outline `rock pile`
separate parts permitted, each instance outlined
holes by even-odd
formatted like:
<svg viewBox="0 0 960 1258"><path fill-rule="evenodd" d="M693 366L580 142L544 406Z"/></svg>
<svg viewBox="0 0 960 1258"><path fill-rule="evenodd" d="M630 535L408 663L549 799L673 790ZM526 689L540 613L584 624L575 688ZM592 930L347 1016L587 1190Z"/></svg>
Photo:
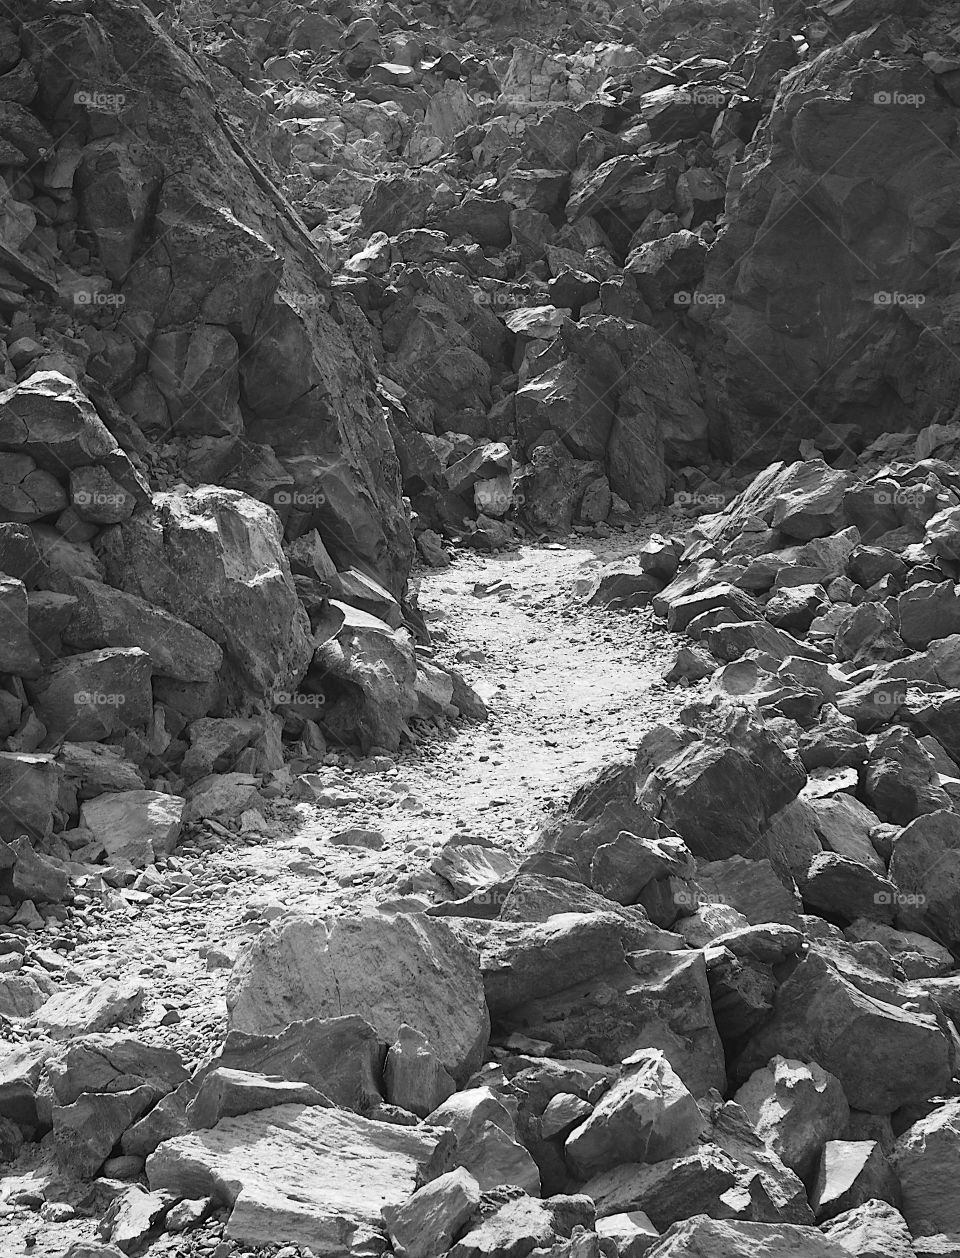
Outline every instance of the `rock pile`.
<svg viewBox="0 0 960 1258"><path fill-rule="evenodd" d="M562 29L549 3L509 42L491 13L245 0L160 20L135 0L25 0L0 29L0 1012L14 1042L0 1053L0 1161L41 1140L68 1179L89 1181L101 1242L77 1242L71 1258L115 1258L199 1229L196 1254L265 1247L357 1258L641 1258L951 1254L960 1247L957 951L960 947L960 484L952 294L959 33L940 7L853 1L759 9L749 0L686 0L626 11L599 0ZM309 768L343 746L394 753L419 721L484 716L479 698L432 654L407 581L414 555L443 564L442 540L499 549L522 527L603 532L673 492L698 523L597 574L591 602L652 611L686 639L666 677L693 690L680 722L644 734L634 758L583 787L523 861L484 838L445 846L430 871L450 895L426 909L414 895L354 914L281 915L239 956L230 979L230 1034L198 1064L116 1028L144 1001L136 979L57 985L64 958L24 940L95 884L121 882L130 897L183 874L170 859L185 826L247 824L266 796L317 794ZM801 453L745 479L716 460Z"/></svg>
<svg viewBox="0 0 960 1258"><path fill-rule="evenodd" d="M486 549L508 543L513 523L534 531L605 528L719 474L718 458L756 465L813 437L832 452L862 447L881 432L949 420L956 409L950 273L941 260L957 240L940 167L956 127L959 37L947 6L896 3L759 7L745 0L707 0L622 9L602 2L572 12L543 0L523 21L492 6L388 8L359 14L262 3L220 6L212 24L192 31L193 43L255 96L288 192L333 271L332 293L353 297L367 318L379 382L423 558L442 563L438 536ZM959 176L950 158L946 187Z"/></svg>
<svg viewBox="0 0 960 1258"><path fill-rule="evenodd" d="M406 582L413 549L392 443L381 405L362 382L371 358L295 214L246 155L193 66L139 7L118 3L91 14L39 3L28 6L21 29L3 24L2 145L3 208L0 309L10 329L0 347L0 887L0 924L36 924L102 861L113 868L140 869L174 850L181 827L209 818L230 824L257 804L259 788L287 789L300 771L347 747L395 752L417 721L483 716L483 707L458 675L435 664ZM135 95L117 58L120 47L140 49ZM160 457L176 434L180 475Z"/></svg>

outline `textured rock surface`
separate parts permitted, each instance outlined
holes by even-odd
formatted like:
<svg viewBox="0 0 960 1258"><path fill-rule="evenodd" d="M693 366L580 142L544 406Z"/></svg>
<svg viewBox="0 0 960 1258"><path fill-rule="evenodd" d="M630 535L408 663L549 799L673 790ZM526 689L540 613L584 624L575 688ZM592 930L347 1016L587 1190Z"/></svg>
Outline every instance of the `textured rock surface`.
<svg viewBox="0 0 960 1258"><path fill-rule="evenodd" d="M369 911L356 919L299 919L265 932L237 963L228 998L233 1028L250 1033L276 1032L291 1020L356 1013L365 1018L390 1043L405 1022L422 1033L446 1069L461 1081L479 1065L490 1029L476 954L459 940L449 926L435 919L398 916L391 919Z"/></svg>

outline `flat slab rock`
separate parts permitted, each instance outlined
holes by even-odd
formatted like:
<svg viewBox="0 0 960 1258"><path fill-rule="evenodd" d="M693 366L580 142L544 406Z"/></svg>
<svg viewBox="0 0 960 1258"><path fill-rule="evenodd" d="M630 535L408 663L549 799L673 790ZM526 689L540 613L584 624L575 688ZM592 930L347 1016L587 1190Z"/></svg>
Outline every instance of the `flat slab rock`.
<svg viewBox="0 0 960 1258"><path fill-rule="evenodd" d="M673 1225L647 1253L645 1258L802 1258L850 1258L850 1251L815 1228L809 1226L716 1220L702 1214Z"/></svg>
<svg viewBox="0 0 960 1258"><path fill-rule="evenodd" d="M246 1244L301 1244L321 1253L349 1253L355 1238L384 1230L381 1209L401 1206L421 1184L446 1171L454 1143L451 1135L434 1129L403 1127L371 1120L337 1109L283 1105L220 1121L214 1128L180 1135L161 1144L146 1162L150 1190L166 1189L185 1199L209 1196L233 1208L225 1234Z"/></svg>

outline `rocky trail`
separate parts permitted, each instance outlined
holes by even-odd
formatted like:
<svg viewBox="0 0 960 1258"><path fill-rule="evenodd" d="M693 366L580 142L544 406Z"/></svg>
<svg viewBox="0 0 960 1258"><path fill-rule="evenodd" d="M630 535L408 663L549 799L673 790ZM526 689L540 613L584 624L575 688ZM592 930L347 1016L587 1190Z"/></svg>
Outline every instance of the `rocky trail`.
<svg viewBox="0 0 960 1258"><path fill-rule="evenodd" d="M124 903L116 892L67 934L71 977L94 988L113 978L144 988L133 1026L198 1066L227 1032L225 986L239 948L265 925L288 911L318 914L338 908L397 901L397 907L419 909L447 887L429 866L453 836L490 842L520 860L545 822L590 775L626 756L645 731L681 701L662 679L673 641L644 608L632 614L630 632L623 634L622 615L600 606L584 609L581 594L600 566L636 549L667 516L615 539L586 541L576 537L497 555L461 554L449 569L422 569L418 575L419 604L438 652L462 666L489 707L489 720L430 735L397 758L361 759L346 753L316 775L333 797L331 806L275 800L261 806L259 819L238 835L202 826L183 840L163 872L176 875L144 902ZM77 1236L94 1235L94 1221L67 1220L37 1229L33 1211L1 1206L6 1245L44 1258L58 1256ZM17 1200L39 1174L49 1172L48 1159L29 1155L3 1179L2 1199ZM66 1182L46 1198L75 1204L88 1193ZM353 843L330 842L345 831L359 836Z"/></svg>
<svg viewBox="0 0 960 1258"><path fill-rule="evenodd" d="M0 1258L949 1258L960 1253L960 231L960 24L948 0L416 0L12 0L0 10Z"/></svg>

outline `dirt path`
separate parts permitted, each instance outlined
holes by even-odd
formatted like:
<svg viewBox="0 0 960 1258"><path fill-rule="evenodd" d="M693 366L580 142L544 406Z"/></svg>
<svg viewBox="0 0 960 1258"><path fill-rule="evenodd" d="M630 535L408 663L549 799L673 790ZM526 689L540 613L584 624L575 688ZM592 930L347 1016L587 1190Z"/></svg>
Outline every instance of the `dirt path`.
<svg viewBox="0 0 960 1258"><path fill-rule="evenodd" d="M278 800L264 808L268 830L233 836L200 836L181 845L152 898L126 906L115 891L107 905L94 900L82 918L72 915L60 942L76 944L67 956L74 976L92 984L109 977L139 978L147 989L142 1013L131 1033L178 1048L194 1064L220 1045L226 1026L225 992L229 961L247 938L290 909L307 912L403 896L411 908L449 894L429 868L430 859L456 831L479 834L517 854L524 851L552 811L561 806L579 783L605 763L628 754L646 729L682 704L685 693L665 687L660 676L676 640L655 625L648 611L617 613L585 607L575 588L600 563L634 551L650 530L595 541L571 540L561 547L527 547L503 555L461 555L450 569L421 572L419 598L439 658L457 663L490 707L490 719L425 739L387 766L349 760L319 770L325 785L338 789L343 805L333 808ZM92 1235L92 1221L41 1222L29 1208L8 1204L25 1182L15 1175L0 1183L0 1235L14 1238L2 1251L58 1258L69 1239ZM329 836L353 827L382 831L386 843L380 851L333 845ZM50 1171L34 1154L17 1172ZM38 1234L37 1244L25 1252L20 1242L30 1230ZM45 1195L77 1201L66 1185ZM156 1252L193 1252L161 1244Z"/></svg>

